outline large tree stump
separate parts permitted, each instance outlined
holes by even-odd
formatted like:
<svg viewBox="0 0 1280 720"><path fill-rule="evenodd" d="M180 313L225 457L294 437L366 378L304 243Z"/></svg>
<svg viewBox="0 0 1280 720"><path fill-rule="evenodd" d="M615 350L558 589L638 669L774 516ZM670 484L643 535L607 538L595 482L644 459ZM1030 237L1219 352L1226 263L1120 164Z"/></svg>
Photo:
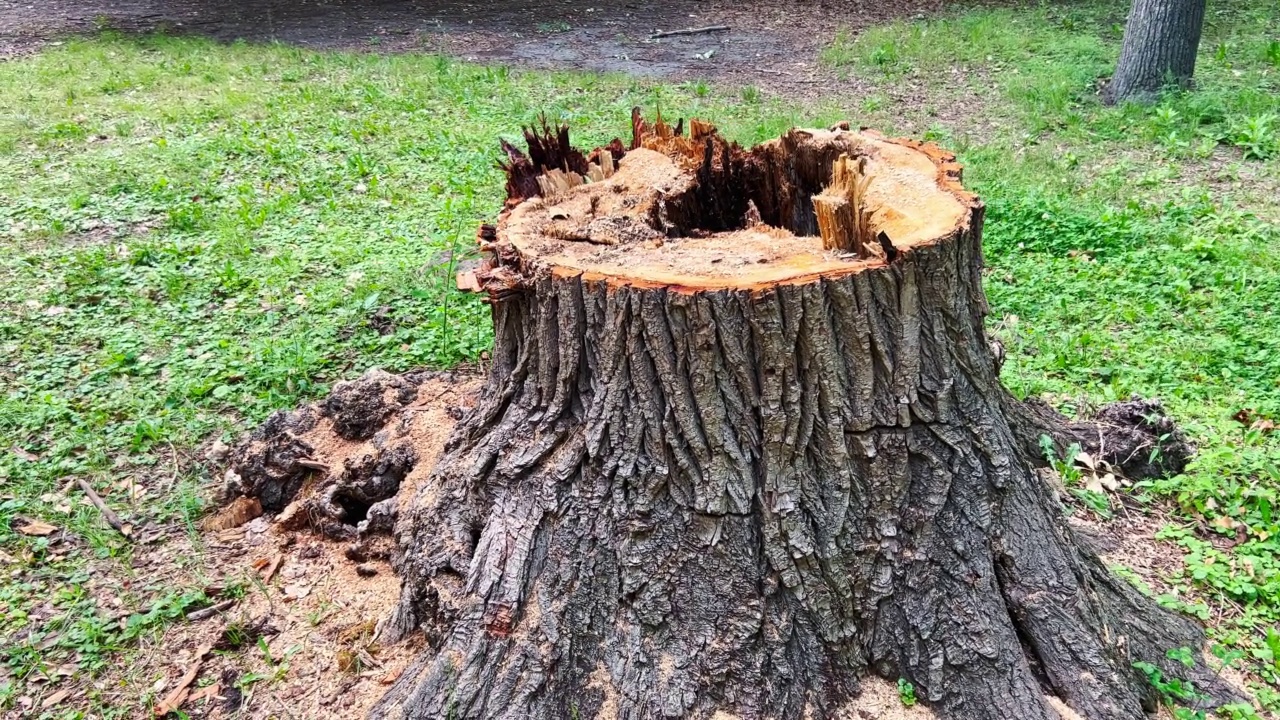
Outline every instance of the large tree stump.
<svg viewBox="0 0 1280 720"><path fill-rule="evenodd" d="M1050 486L1035 473L1037 439L1057 420L1015 401L1001 386L984 329L981 247L982 203L961 187L960 165L938 147L845 129L796 131L747 151L722 140L708 124L693 122L689 132L636 119L630 149L618 142L585 156L569 146L567 130L529 132L529 157L507 145L510 201L499 222L480 231L488 261L472 281L491 295L496 339L486 387L424 488L404 506L396 530L403 594L391 634L423 630L429 647L380 704L375 716L415 718L844 718L867 675L908 679L939 717L961 720L1050 720L1059 700L1089 720L1139 720L1155 701L1134 660L1150 661L1221 700L1231 694L1202 663L1191 669L1165 659L1169 648L1201 648L1202 634L1192 621L1163 609L1111 574L1074 536ZM824 249L813 205L843 155L865 169L866 234L849 253Z"/></svg>

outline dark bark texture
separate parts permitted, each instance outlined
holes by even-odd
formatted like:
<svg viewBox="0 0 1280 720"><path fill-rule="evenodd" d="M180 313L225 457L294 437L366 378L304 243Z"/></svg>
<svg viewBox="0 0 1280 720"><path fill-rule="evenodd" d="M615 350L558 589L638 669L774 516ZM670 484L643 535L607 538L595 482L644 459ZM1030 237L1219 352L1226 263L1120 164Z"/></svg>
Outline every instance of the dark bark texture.
<svg viewBox="0 0 1280 720"><path fill-rule="evenodd" d="M1159 606L1113 575L1074 536L1027 446L1053 423L1048 412L1026 410L1001 387L984 328L980 203L968 195L969 218L955 232L862 271L764 287L692 289L630 283L524 265L521 291L506 289L492 307L496 338L487 385L477 406L460 424L430 480L402 511L396 530L403 594L391 634L423 631L428 648L373 712L378 718L848 718L864 677L907 678L940 718L959 720L1054 720L1051 694L1090 720L1140 720L1156 700L1132 662L1149 660L1222 700L1231 694L1202 663L1190 670L1166 659L1167 649L1203 645L1198 625Z"/></svg>
<svg viewBox="0 0 1280 720"><path fill-rule="evenodd" d="M1121 55L1114 75L1105 92L1105 98L1112 103L1126 100L1149 101L1169 85L1187 87L1193 76L1206 8L1206 0L1134 0L1125 29Z"/></svg>

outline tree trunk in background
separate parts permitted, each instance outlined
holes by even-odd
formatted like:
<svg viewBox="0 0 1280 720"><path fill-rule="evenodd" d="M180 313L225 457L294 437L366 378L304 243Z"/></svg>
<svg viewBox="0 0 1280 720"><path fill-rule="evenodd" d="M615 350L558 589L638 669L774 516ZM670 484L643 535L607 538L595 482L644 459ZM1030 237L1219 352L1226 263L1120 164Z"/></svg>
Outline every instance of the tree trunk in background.
<svg viewBox="0 0 1280 720"><path fill-rule="evenodd" d="M567 130L529 133L530 158L508 146L509 204L499 224L481 229L486 264L469 283L490 292L496 339L487 386L452 438L430 479L404 505L396 530L402 597L389 634L424 633L427 647L373 712L375 718L486 719L853 718L868 676L912 681L921 700L944 720L1057 720L1059 700L1090 720L1144 720L1155 698L1133 661L1146 660L1219 699L1232 695L1199 660L1192 669L1166 658L1168 648L1202 646L1201 628L1111 575L1092 551L1078 543L1050 486L1035 473L1038 440L1063 419L1019 403L1002 388L985 333L981 246L982 204L962 188L955 158L933 146L843 130L799 130L748 151L723 141L711 126L694 121L690 134L635 118L631 150L616 142L587 156L569 147ZM875 240L855 254L823 249L812 200L832 182L832 164L853 162L871 179L861 202Z"/></svg>
<svg viewBox="0 0 1280 720"><path fill-rule="evenodd" d="M1134 0L1126 26L1121 55L1114 75L1105 92L1105 98L1110 104L1128 100L1151 101L1163 89L1171 85L1185 87L1189 85L1193 76L1206 8L1206 0Z"/></svg>

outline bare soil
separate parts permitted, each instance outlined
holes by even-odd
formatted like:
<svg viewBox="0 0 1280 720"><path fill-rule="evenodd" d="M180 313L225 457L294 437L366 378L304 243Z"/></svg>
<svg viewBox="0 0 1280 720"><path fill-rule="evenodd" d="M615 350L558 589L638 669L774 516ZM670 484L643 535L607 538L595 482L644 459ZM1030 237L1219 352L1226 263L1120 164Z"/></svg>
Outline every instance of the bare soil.
<svg viewBox="0 0 1280 720"><path fill-rule="evenodd" d="M817 53L840 28L856 29L893 19L935 12L947 4L944 0L892 0L888 2L797 1L670 0L662 3L620 0L518 2L503 0L485 2L401 0L0 0L0 58L30 51L57 37L108 28L129 32L165 31L203 35L220 40L277 41L311 47L386 51L429 50L480 62L541 68L586 69L674 79L704 78L760 86L788 95L806 95L829 75L817 62ZM655 32L727 24L729 31L651 39Z"/></svg>

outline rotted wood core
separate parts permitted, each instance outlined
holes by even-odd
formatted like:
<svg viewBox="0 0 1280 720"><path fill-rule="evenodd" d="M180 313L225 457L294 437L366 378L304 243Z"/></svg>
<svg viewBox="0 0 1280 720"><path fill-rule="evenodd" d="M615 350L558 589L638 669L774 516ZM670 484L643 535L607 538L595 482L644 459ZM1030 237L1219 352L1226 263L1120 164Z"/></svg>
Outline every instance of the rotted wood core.
<svg viewBox="0 0 1280 720"><path fill-rule="evenodd" d="M1164 609L1110 572L1067 523L1053 488L1038 475L1040 436L1065 437L1067 421L1046 408L1020 403L1002 388L984 327L980 200L963 189L954 156L932 145L848 130L796 130L747 150L725 139L708 122L650 123L635 113L631 138L585 153L571 147L567 128L531 129L526 152L505 144L509 200L498 221L479 232L486 264L466 282L492 300L495 341L485 389L453 435L430 478L402 503L395 530L402 598L384 636L419 635L426 648L374 711L376 718L699 718L855 718L867 676L910 680L923 704L943 720L1059 720L1064 706L1091 720L1143 720L1157 698L1133 662L1147 660L1220 703L1234 695L1199 659L1189 668L1167 657L1170 648L1203 646L1196 622Z"/></svg>

